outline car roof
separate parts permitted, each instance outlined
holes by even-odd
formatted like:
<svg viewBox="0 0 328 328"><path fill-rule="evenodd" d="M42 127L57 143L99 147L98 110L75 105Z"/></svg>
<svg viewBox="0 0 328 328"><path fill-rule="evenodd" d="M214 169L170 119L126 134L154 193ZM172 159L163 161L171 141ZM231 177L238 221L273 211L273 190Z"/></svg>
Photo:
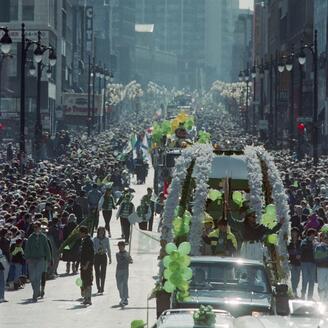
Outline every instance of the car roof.
<svg viewBox="0 0 328 328"><path fill-rule="evenodd" d="M191 263L231 263L249 265L255 265L264 267L264 265L262 262L255 260L246 259L242 258L229 257L209 256L192 256L191 259Z"/></svg>

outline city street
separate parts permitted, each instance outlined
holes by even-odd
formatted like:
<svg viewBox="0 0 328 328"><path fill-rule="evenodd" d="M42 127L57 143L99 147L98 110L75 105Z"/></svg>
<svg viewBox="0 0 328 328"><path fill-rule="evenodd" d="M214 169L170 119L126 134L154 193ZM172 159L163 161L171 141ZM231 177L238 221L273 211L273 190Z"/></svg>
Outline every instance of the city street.
<svg viewBox="0 0 328 328"><path fill-rule="evenodd" d="M78 275L65 275L65 263L61 262L59 272L60 276L54 280L47 281L45 298L36 303L31 303L32 290L29 283L21 290L7 293L8 303L1 304L0 311L0 327L12 327L37 328L46 326L51 328L78 327L129 327L132 320L141 319L146 322L147 316L147 305L149 309L149 319L152 324L156 318L155 299L150 300L148 305L147 299L154 285L153 276L158 273L157 260L159 245L157 233L142 233L137 229L133 230L131 255L134 261L130 267L129 288L130 297L128 306L123 310L118 306L119 298L115 278L115 269L116 265L115 256L117 249L117 236L121 234L119 221L115 219L115 212L112 219L112 234L111 247L113 263L107 269L105 291L102 296L94 296L92 300L93 305L86 308L77 301L80 297L80 289L76 286L75 281ZM136 190L134 204L138 204L146 189L146 185L131 185ZM152 180L152 172L150 169L147 182L150 186ZM93 295L96 295L96 287L93 285Z"/></svg>

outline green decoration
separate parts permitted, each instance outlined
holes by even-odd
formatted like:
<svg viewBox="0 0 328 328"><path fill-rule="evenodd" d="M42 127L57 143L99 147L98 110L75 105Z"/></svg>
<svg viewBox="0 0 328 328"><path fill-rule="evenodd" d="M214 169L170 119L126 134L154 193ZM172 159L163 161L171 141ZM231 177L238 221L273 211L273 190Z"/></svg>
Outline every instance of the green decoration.
<svg viewBox="0 0 328 328"><path fill-rule="evenodd" d="M165 250L167 254L171 254L175 251L177 251L177 246L173 243L169 243L165 246Z"/></svg>
<svg viewBox="0 0 328 328"><path fill-rule="evenodd" d="M178 287L179 289L180 290L184 292L188 292L189 290L189 285L188 281L184 280L183 280Z"/></svg>
<svg viewBox="0 0 328 328"><path fill-rule="evenodd" d="M144 328L146 325L143 320L135 320L131 322L131 328Z"/></svg>
<svg viewBox="0 0 328 328"><path fill-rule="evenodd" d="M298 181L294 181L293 186L294 187L298 188L299 186Z"/></svg>
<svg viewBox="0 0 328 328"><path fill-rule="evenodd" d="M205 144L206 144L211 142L211 134L205 131L200 131L198 135L199 135L198 142L198 143Z"/></svg>
<svg viewBox="0 0 328 328"><path fill-rule="evenodd" d="M170 282L170 280L169 280L167 281L166 281L164 285L164 289L167 293L171 293L175 291L176 288L175 285Z"/></svg>
<svg viewBox="0 0 328 328"><path fill-rule="evenodd" d="M183 256L185 255L189 255L191 251L191 244L188 242L183 242L179 245L178 250L179 254Z"/></svg>
<svg viewBox="0 0 328 328"><path fill-rule="evenodd" d="M171 125L170 121L165 120L165 121L162 122L161 128L163 135L166 135L170 133L171 131Z"/></svg>
<svg viewBox="0 0 328 328"><path fill-rule="evenodd" d="M196 325L210 327L214 327L214 326L216 322L216 316L214 312L213 313L213 309L211 306L207 306L201 305L198 311L195 312L193 316L195 326Z"/></svg>
<svg viewBox="0 0 328 328"><path fill-rule="evenodd" d="M208 198L214 202L217 200L220 201L222 200L223 194L218 190L214 189L210 189L208 194Z"/></svg>
<svg viewBox="0 0 328 328"><path fill-rule="evenodd" d="M172 258L171 260L170 256L165 256L163 260L164 267L168 268L171 262L172 262Z"/></svg>
<svg viewBox="0 0 328 328"><path fill-rule="evenodd" d="M170 263L168 268L171 272L172 273L179 271L181 269L181 265L179 261L175 261Z"/></svg>
<svg viewBox="0 0 328 328"><path fill-rule="evenodd" d="M79 286L77 287L82 288L83 284L82 280L80 277L76 279L75 282L76 286Z"/></svg>
<svg viewBox="0 0 328 328"><path fill-rule="evenodd" d="M274 245L278 245L278 235L276 234L272 234L268 236L267 241L270 244Z"/></svg>
<svg viewBox="0 0 328 328"><path fill-rule="evenodd" d="M320 230L320 232L325 233L323 234L328 234L328 224L324 224Z"/></svg>
<svg viewBox="0 0 328 328"><path fill-rule="evenodd" d="M186 256L182 256L179 258L181 265L188 267L189 266L191 262L191 258L189 256L185 255Z"/></svg>
<svg viewBox="0 0 328 328"><path fill-rule="evenodd" d="M245 200L242 193L239 191L234 191L232 195L232 199L235 204L240 208L242 207Z"/></svg>
<svg viewBox="0 0 328 328"><path fill-rule="evenodd" d="M164 270L164 277L167 281L172 274L172 271L168 268Z"/></svg>
<svg viewBox="0 0 328 328"><path fill-rule="evenodd" d="M185 123L184 124L185 128L189 130L191 130L193 128L194 124L194 120L193 116L189 116Z"/></svg>
<svg viewBox="0 0 328 328"><path fill-rule="evenodd" d="M184 269L182 274L184 279L188 281L189 279L190 281L193 275L192 269L188 267Z"/></svg>
<svg viewBox="0 0 328 328"><path fill-rule="evenodd" d="M173 272L171 276L170 277L169 281L174 285L177 287L180 286L180 285L184 280L180 273L181 272Z"/></svg>
<svg viewBox="0 0 328 328"><path fill-rule="evenodd" d="M171 261L175 261L179 259L179 254L177 250L174 250L170 255Z"/></svg>

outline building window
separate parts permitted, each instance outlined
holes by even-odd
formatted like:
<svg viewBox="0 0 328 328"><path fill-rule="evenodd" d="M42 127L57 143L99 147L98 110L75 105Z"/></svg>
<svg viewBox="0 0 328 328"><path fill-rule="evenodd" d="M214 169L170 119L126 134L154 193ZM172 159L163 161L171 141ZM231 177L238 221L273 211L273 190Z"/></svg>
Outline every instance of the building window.
<svg viewBox="0 0 328 328"><path fill-rule="evenodd" d="M33 21L34 19L34 13L35 3L34 5L35 0L24 0L23 2L22 13L22 17L23 21Z"/></svg>

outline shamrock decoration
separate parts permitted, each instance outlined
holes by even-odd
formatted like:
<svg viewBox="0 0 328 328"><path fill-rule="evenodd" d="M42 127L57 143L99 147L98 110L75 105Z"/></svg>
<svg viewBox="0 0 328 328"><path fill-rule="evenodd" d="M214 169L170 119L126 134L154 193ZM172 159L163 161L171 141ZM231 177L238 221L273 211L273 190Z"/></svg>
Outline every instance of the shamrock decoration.
<svg viewBox="0 0 328 328"><path fill-rule="evenodd" d="M198 311L197 311L193 314L194 324L198 326L201 326L212 327L215 325L216 321L216 317L212 307L211 306L207 306L201 305Z"/></svg>

